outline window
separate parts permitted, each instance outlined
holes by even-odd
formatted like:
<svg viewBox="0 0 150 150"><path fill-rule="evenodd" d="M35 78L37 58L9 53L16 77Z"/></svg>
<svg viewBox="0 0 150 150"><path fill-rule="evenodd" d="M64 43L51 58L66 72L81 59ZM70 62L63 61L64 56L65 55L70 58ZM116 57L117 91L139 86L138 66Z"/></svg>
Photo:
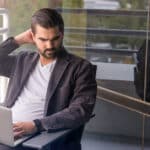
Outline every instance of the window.
<svg viewBox="0 0 150 150"><path fill-rule="evenodd" d="M30 28L30 17L34 11L40 8L47 7L56 8L63 16L65 23L65 33L64 44L68 51L85 58L97 66L97 82L99 87L97 100L94 112L96 113L96 117L92 119L93 120L87 124L85 137L93 136L92 132L97 134L95 135L104 135L99 139L102 140L107 139L113 143L118 142L118 144L113 145L114 149L123 149L117 145L120 145L125 148L130 142L132 148L139 149L143 147L149 147L146 142L146 140L150 140L149 125L149 114L149 103L142 101L135 91L134 80L134 69L136 65L136 56L143 41L149 37L149 7L148 0L47 0L43 1L39 0L15 0L11 1L7 0L0 0L0 16L2 19L0 21L0 25L4 27L6 32L2 32L6 35L0 38L2 42L7 36L13 36L29 28ZM8 79L0 79L0 101L4 101L5 92L7 88ZM21 50L35 50L36 48L31 45L26 45L16 50L17 53ZM87 142L83 140L83 145L87 145L86 149L90 148L91 145ZM107 149L107 144L103 147ZM94 150L94 146L90 149ZM4 12L2 16L1 12Z"/></svg>

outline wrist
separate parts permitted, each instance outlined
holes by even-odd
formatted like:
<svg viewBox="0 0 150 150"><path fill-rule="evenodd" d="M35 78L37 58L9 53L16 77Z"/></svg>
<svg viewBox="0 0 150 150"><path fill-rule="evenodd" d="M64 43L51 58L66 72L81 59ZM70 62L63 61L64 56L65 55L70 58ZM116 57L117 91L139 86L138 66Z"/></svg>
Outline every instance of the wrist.
<svg viewBox="0 0 150 150"><path fill-rule="evenodd" d="M40 132L44 130L41 123L39 119L35 119L34 121L33 119L33 123L34 123L36 128L36 132Z"/></svg>
<svg viewBox="0 0 150 150"><path fill-rule="evenodd" d="M37 127L34 121L32 121L32 127L33 131L32 129L33 133L39 132L38 131Z"/></svg>
<svg viewBox="0 0 150 150"><path fill-rule="evenodd" d="M25 44L25 42L23 38L24 37L22 37L19 35L18 35L14 37L15 42L19 45Z"/></svg>

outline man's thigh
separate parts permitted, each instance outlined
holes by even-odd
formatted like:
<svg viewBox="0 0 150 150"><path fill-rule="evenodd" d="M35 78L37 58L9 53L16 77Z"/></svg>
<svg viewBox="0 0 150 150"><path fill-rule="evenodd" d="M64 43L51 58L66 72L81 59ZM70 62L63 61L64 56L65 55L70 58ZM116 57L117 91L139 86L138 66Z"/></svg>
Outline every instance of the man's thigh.
<svg viewBox="0 0 150 150"><path fill-rule="evenodd" d="M13 150L15 149L4 145L2 145L0 144L0 150Z"/></svg>
<svg viewBox="0 0 150 150"><path fill-rule="evenodd" d="M32 150L34 149L27 148L20 146L18 146L14 148L4 145L1 145L0 143L0 150Z"/></svg>

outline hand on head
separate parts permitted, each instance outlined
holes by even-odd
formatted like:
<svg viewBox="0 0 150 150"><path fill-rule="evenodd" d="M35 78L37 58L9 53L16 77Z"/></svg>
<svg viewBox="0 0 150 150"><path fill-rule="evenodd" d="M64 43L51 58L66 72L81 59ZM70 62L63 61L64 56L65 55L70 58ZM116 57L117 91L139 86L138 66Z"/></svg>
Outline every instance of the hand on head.
<svg viewBox="0 0 150 150"><path fill-rule="evenodd" d="M31 29L30 29L26 30L26 31L19 34L20 35L15 36L15 40L19 45L24 44L29 44L27 43L34 44L34 41L33 41Z"/></svg>

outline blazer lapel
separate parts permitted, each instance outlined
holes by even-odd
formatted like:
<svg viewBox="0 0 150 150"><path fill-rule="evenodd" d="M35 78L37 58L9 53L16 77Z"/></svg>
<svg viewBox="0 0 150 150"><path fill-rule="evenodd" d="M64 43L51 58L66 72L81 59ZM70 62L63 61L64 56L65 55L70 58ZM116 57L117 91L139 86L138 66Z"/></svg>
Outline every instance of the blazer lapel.
<svg viewBox="0 0 150 150"><path fill-rule="evenodd" d="M44 111L45 109L44 115L46 115L47 110L49 102L50 102L51 98L55 91L58 85L60 80L62 79L60 78L64 75L63 74L69 63L68 55L66 51L65 50L61 53L64 53L59 57L58 58L56 64L52 73L50 81L48 86L46 98L45 108Z"/></svg>
<svg viewBox="0 0 150 150"><path fill-rule="evenodd" d="M37 52L32 59L31 61L29 58L28 62L27 60L25 65L27 66L24 71L24 75L23 73L22 78L21 86L24 86L27 81L28 78L31 72L32 72L36 65L39 58L39 56Z"/></svg>
<svg viewBox="0 0 150 150"><path fill-rule="evenodd" d="M10 92L13 94L9 95L8 99L11 99L11 101L9 100L7 104L7 107L11 107L15 102L17 99L17 98L20 94L20 93L22 90L27 81L30 74L35 67L38 59L39 59L37 52L32 59L28 58L30 59L25 62L26 64L25 63L26 68L24 70L22 74L22 76L19 80L18 78L20 77L17 77L18 81L17 79L18 82L16 84L15 82L15 87L16 88L12 89L16 91ZM21 83L18 83L19 81ZM20 71L19 69L18 72Z"/></svg>

